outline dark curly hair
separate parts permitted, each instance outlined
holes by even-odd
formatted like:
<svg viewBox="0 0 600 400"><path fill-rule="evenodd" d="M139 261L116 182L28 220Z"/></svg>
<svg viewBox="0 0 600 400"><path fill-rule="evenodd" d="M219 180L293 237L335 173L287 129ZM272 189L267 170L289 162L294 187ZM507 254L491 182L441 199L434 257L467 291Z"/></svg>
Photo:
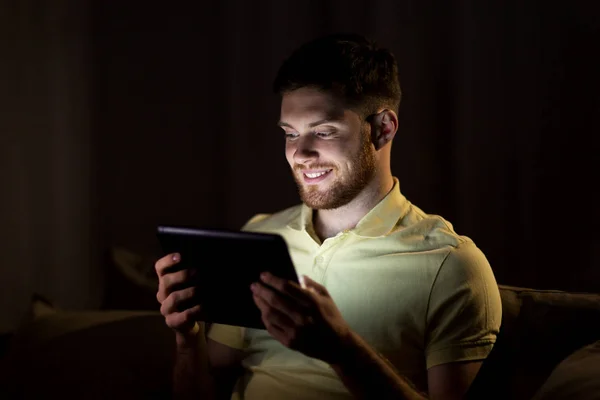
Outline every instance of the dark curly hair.
<svg viewBox="0 0 600 400"><path fill-rule="evenodd" d="M345 107L354 110L365 117L384 107L398 112L401 96L397 64L394 56L389 50L378 47L374 41L357 34L334 34L315 39L303 45L293 52L282 64L273 83L274 92L281 94L304 87L313 87L333 94Z"/></svg>

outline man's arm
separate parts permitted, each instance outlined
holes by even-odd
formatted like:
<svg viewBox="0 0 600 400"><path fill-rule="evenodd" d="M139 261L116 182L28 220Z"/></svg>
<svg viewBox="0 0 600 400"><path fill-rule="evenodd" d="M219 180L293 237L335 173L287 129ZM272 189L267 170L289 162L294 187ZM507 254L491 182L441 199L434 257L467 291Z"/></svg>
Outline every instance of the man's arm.
<svg viewBox="0 0 600 400"><path fill-rule="evenodd" d="M358 398L370 398L374 396L383 399L401 399L412 400L429 398L436 400L458 400L463 398L481 366L482 361L449 363L433 367L428 370L428 386L429 396L419 391L406 379L402 377L388 361L376 352L361 338L355 334L351 334L347 345L348 349L345 353L345 358L338 364L332 364L332 367L349 390Z"/></svg>
<svg viewBox="0 0 600 400"><path fill-rule="evenodd" d="M197 324L193 330L186 334L176 332L176 349L172 380L174 399L180 400L204 398L212 400L216 399L215 383L210 373L206 339L204 333L204 324Z"/></svg>
<svg viewBox="0 0 600 400"><path fill-rule="evenodd" d="M343 357L339 363L331 364L332 368L338 375L344 384L356 398L363 399L372 398L406 400L419 400L427 398L424 393L419 392L409 381L401 376L389 362L375 351L359 336L350 331L345 346L346 350Z"/></svg>
<svg viewBox="0 0 600 400"><path fill-rule="evenodd" d="M185 335L180 333L176 333L176 354L173 372L173 393L175 399L229 399L238 373L242 355L242 351L206 338L204 330L204 324L197 324L195 329Z"/></svg>
<svg viewBox="0 0 600 400"><path fill-rule="evenodd" d="M237 371L236 366L240 365L242 357L242 351L236 349L206 338L204 323L196 322L202 313L202 306L198 304L196 295L197 289L194 285L190 285L190 274L188 269L179 270L172 268L182 260L179 253L165 255L155 263L155 267L159 282L156 298L161 305L160 312L165 318L165 324L175 332L176 346L175 360L172 380L173 394L176 399L198 398L198 396L210 399L221 398L221 392L230 395L232 386L235 381L227 378L230 371Z"/></svg>
<svg viewBox="0 0 600 400"><path fill-rule="evenodd" d="M439 365L432 367L428 370L428 387L430 398L433 399L456 400L463 399L467 393L469 388L477 375L482 365L483 361L466 361L464 362L455 362Z"/></svg>

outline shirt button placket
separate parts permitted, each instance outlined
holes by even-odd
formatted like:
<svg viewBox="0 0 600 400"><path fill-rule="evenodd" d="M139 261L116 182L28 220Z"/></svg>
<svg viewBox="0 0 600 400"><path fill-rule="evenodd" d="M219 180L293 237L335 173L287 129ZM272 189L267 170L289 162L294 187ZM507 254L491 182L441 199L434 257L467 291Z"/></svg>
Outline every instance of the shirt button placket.
<svg viewBox="0 0 600 400"><path fill-rule="evenodd" d="M325 270L323 265L325 260L324 256L320 255L314 258L313 271L315 274L320 283L323 279Z"/></svg>

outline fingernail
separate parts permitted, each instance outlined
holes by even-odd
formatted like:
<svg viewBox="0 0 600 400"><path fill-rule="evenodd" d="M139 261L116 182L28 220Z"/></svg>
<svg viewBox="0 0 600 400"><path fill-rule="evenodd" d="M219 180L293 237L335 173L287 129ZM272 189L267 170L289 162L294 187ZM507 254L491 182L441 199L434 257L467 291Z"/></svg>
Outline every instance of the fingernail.
<svg viewBox="0 0 600 400"><path fill-rule="evenodd" d="M178 253L174 253L176 254L173 254L172 259L174 261L179 261L180 255Z"/></svg>
<svg viewBox="0 0 600 400"><path fill-rule="evenodd" d="M299 278L299 282L301 287L304 289L306 289L305 276L303 275L302 274Z"/></svg>
<svg viewBox="0 0 600 400"><path fill-rule="evenodd" d="M267 279L268 275L268 273L266 272L262 272L260 275L261 279Z"/></svg>
<svg viewBox="0 0 600 400"><path fill-rule="evenodd" d="M256 291L255 290L257 286L257 285L256 283L252 283L250 286L250 288L252 291Z"/></svg>

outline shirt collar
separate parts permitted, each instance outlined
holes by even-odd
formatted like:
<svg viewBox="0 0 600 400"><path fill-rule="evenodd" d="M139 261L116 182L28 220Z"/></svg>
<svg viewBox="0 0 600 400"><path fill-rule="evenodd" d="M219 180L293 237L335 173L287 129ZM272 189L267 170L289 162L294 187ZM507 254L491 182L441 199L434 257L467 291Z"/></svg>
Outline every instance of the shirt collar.
<svg viewBox="0 0 600 400"><path fill-rule="evenodd" d="M398 179L394 177L394 183L393 187L387 195L359 221L355 228L348 231L349 232L362 237L374 237L383 236L389 233L406 214L408 212L409 204L407 200L401 193ZM312 223L313 210L304 204L302 204L300 214L287 225L292 229L310 233L314 231Z"/></svg>

